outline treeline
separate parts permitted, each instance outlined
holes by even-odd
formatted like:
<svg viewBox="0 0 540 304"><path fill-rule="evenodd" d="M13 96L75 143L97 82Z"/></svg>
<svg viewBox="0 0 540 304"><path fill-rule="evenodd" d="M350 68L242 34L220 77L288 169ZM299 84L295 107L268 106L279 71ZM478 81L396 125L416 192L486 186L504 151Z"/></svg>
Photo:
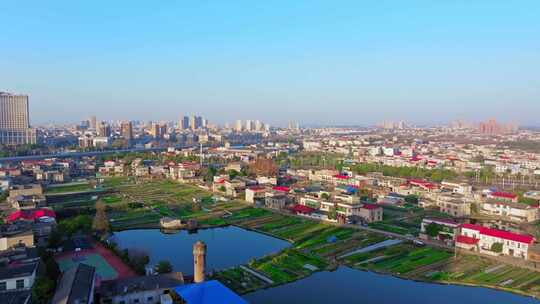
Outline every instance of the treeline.
<svg viewBox="0 0 540 304"><path fill-rule="evenodd" d="M123 160L130 164L134 160L138 158L145 160L164 161L185 162L199 162L199 157L195 155L190 156L174 155L165 155L158 152L130 152L128 153L115 154L105 155L101 156L101 161L111 161Z"/></svg>
<svg viewBox="0 0 540 304"><path fill-rule="evenodd" d="M366 174L372 172L380 172L386 176L406 178L417 178L426 179L438 182L445 180L452 180L457 178L458 174L452 170L442 169L426 169L418 167L397 167L372 163L364 163L351 166L352 171L358 174Z"/></svg>

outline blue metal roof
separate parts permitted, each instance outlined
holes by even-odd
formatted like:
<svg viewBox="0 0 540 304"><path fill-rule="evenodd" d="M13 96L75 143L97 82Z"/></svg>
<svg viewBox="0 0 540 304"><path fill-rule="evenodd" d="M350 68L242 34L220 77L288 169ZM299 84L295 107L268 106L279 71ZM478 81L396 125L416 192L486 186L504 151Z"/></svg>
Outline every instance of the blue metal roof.
<svg viewBox="0 0 540 304"><path fill-rule="evenodd" d="M182 285L175 288L176 293L184 299L187 304L217 304L221 303L234 304L248 304L248 302L236 294L217 280L213 280L195 284Z"/></svg>

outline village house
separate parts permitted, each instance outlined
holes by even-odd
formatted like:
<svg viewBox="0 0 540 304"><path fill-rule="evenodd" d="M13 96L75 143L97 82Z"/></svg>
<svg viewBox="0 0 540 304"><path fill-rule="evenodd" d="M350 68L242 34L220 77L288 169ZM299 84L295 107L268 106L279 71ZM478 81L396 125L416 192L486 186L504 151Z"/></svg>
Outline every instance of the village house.
<svg viewBox="0 0 540 304"><path fill-rule="evenodd" d="M10 196L7 201L10 203L12 208L18 210L29 210L39 208L46 207L46 199L44 195L20 195L18 196Z"/></svg>
<svg viewBox="0 0 540 304"><path fill-rule="evenodd" d="M471 202L464 196L460 194L454 193L448 193L446 194L442 194L437 196L437 204L439 207L440 212L448 214L455 217L464 218L470 216L471 212Z"/></svg>
<svg viewBox="0 0 540 304"><path fill-rule="evenodd" d="M246 189L246 185L245 181L239 179L235 179L231 180L227 179L224 183L225 191L226 195L236 198L239 197L242 192Z"/></svg>
<svg viewBox="0 0 540 304"><path fill-rule="evenodd" d="M423 218L421 225L421 230L419 236L424 239L435 239L439 240L453 243L457 234L459 234L459 230L461 226L458 222L450 219L428 218ZM437 229L437 235L433 236L429 235L428 229L429 225L436 225Z"/></svg>
<svg viewBox="0 0 540 304"><path fill-rule="evenodd" d="M258 186L253 186L246 189L245 192L245 201L252 204L263 204L265 203L266 191L267 191L266 187L257 185Z"/></svg>
<svg viewBox="0 0 540 304"><path fill-rule="evenodd" d="M0 251L8 250L9 249L22 246L27 247L34 247L34 233L32 229L32 225L27 222L18 222L11 224L5 224L0 226Z"/></svg>
<svg viewBox="0 0 540 304"><path fill-rule="evenodd" d="M519 198L518 195L512 193L499 191L488 191L486 197L489 199L497 200L501 201L517 203Z"/></svg>
<svg viewBox="0 0 540 304"><path fill-rule="evenodd" d="M365 221L365 222L370 223L381 221L383 220L383 209L380 205L363 203L358 212L358 216Z"/></svg>
<svg viewBox="0 0 540 304"><path fill-rule="evenodd" d="M98 292L101 297L101 304L159 304L161 300L161 296L169 293L174 288L184 284L184 279L182 273L175 272L166 274L133 277L102 282Z"/></svg>
<svg viewBox="0 0 540 304"><path fill-rule="evenodd" d="M281 210L285 208L289 203L290 199L287 195L282 192L278 191L268 191L270 192L266 192L264 204L268 208L279 210Z"/></svg>
<svg viewBox="0 0 540 304"><path fill-rule="evenodd" d="M24 294L28 293L28 298L30 295L30 290L32 287L36 278L39 262L34 262L30 263L27 263L11 265L4 267L0 268L0 299L1 301L4 297L8 297L7 293L16 292L23 292Z"/></svg>
<svg viewBox="0 0 540 304"><path fill-rule="evenodd" d="M456 239L456 246L465 250L469 250L491 255L504 255L528 260L528 253L535 240L533 236L523 234L519 234L507 231L484 227L485 226L470 224L462 224L459 234Z"/></svg>
<svg viewBox="0 0 540 304"><path fill-rule="evenodd" d="M538 220L539 216L539 206L532 206L525 204L500 200L488 199L483 202L481 207L480 212L484 214L497 216L508 220L522 223L531 222Z"/></svg>
<svg viewBox="0 0 540 304"><path fill-rule="evenodd" d="M43 187L39 184L29 184L27 185L13 185L10 190L9 194L9 198L14 198L19 196L28 195L26 196L35 195L39 195L37 196L43 195Z"/></svg>
<svg viewBox="0 0 540 304"><path fill-rule="evenodd" d="M451 191L451 192L460 194L465 195L471 195L473 191L471 185L466 183L456 183L447 181L443 181L441 184L441 188L447 190Z"/></svg>

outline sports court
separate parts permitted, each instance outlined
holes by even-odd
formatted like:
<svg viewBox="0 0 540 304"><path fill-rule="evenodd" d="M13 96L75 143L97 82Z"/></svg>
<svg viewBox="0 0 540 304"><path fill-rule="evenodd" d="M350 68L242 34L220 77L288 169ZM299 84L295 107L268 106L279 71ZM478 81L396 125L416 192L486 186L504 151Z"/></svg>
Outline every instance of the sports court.
<svg viewBox="0 0 540 304"><path fill-rule="evenodd" d="M96 268L96 272L99 280L112 280L118 278L118 272L102 257L98 254L92 253L88 253L84 255L80 255L75 253L71 256L65 257L57 259L61 272L64 272L72 268L76 267L77 264L82 263Z"/></svg>
<svg viewBox="0 0 540 304"><path fill-rule="evenodd" d="M64 272L74 267L80 263L95 267L98 278L98 281L104 281L135 276L136 275L128 266L124 264L120 258L115 255L109 250L97 243L95 243L87 247L82 245L83 248L89 248L78 251L71 251L60 254L55 257L61 271Z"/></svg>

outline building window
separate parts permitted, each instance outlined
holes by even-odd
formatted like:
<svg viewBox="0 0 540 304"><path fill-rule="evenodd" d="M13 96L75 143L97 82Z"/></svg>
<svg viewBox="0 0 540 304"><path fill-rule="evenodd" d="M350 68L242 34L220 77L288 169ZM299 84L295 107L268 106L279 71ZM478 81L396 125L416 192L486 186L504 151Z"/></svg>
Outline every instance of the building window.
<svg viewBox="0 0 540 304"><path fill-rule="evenodd" d="M0 282L0 291L4 291L7 290L7 283L5 282Z"/></svg>
<svg viewBox="0 0 540 304"><path fill-rule="evenodd" d="M148 303L149 302L152 302L153 301L153 297L151 296L147 298Z"/></svg>
<svg viewBox="0 0 540 304"><path fill-rule="evenodd" d="M23 289L24 287L24 281L22 278L21 280L17 280L16 283L16 289Z"/></svg>
<svg viewBox="0 0 540 304"><path fill-rule="evenodd" d="M139 303L139 299L134 299L134 303Z"/></svg>

